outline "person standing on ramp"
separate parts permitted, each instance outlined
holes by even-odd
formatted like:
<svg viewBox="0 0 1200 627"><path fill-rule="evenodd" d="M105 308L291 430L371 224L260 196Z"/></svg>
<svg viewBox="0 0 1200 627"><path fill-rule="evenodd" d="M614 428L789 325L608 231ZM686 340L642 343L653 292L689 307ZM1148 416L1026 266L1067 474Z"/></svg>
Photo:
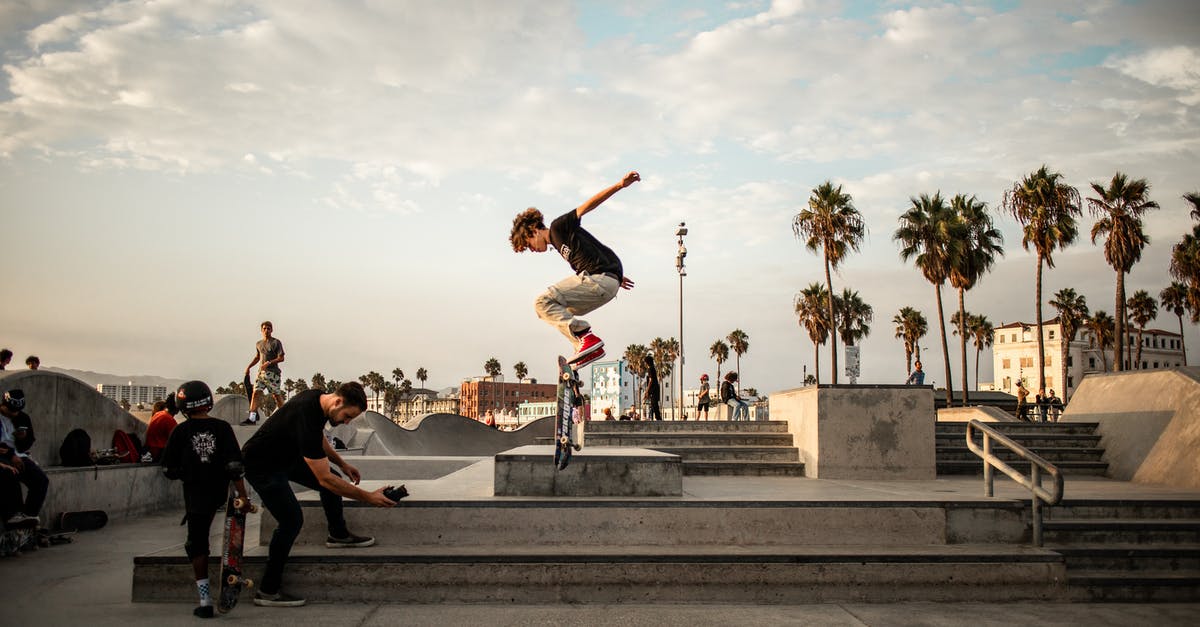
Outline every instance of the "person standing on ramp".
<svg viewBox="0 0 1200 627"><path fill-rule="evenodd" d="M575 274L551 286L535 300L535 310L541 319L556 327L572 344L577 352L567 361L575 370L604 356L604 342L593 333L589 323L577 317L591 312L615 298L619 288L632 289L634 282L624 276L621 261L614 252L581 227L581 218L620 190L641 180L637 171L631 171L619 182L601 191L580 206L555 219L547 229L542 212L533 207L514 217L510 240L513 250L518 253L525 251L544 252L551 246L569 263Z"/></svg>

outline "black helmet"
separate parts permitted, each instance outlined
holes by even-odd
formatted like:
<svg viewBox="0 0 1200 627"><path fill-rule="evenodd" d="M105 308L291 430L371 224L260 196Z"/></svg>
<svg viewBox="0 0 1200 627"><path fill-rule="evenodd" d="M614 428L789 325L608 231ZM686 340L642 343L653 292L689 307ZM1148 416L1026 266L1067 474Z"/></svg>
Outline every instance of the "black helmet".
<svg viewBox="0 0 1200 627"><path fill-rule="evenodd" d="M211 390L207 384L199 380L184 382L175 393L175 406L178 410L186 415L210 409L213 405L213 398Z"/></svg>
<svg viewBox="0 0 1200 627"><path fill-rule="evenodd" d="M23 410L26 404L23 390L19 389L12 389L4 393L2 403L12 411L19 411Z"/></svg>

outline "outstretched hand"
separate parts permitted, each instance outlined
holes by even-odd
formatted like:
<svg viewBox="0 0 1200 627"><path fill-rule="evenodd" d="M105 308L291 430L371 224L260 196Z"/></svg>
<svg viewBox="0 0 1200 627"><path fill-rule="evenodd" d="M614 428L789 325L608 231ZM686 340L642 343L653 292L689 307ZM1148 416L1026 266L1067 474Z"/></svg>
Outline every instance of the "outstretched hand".
<svg viewBox="0 0 1200 627"><path fill-rule="evenodd" d="M634 282L630 278L622 276L621 283L620 287L627 290L631 290L634 286Z"/></svg>
<svg viewBox="0 0 1200 627"><path fill-rule="evenodd" d="M639 173L635 171L631 171L623 178L622 183L622 187L628 187L633 183L641 180Z"/></svg>

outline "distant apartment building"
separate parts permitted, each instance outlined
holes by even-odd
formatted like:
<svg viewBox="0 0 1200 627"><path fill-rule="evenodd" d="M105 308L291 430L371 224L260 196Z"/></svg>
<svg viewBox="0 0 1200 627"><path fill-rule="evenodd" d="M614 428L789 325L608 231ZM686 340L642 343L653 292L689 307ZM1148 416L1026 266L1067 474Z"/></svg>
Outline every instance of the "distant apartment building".
<svg viewBox="0 0 1200 627"><path fill-rule="evenodd" d="M452 391L448 393L422 388L414 388L398 404L393 415L389 415L386 410L384 396L380 395L378 402L373 394L368 394L367 409L387 416L398 424L430 414L441 413L458 413L459 405L457 391Z"/></svg>
<svg viewBox="0 0 1200 627"><path fill-rule="evenodd" d="M96 388L101 394L117 402L128 401L131 406L141 405L150 405L157 401L166 399L168 389L164 386L135 385L131 382L127 384L98 384Z"/></svg>
<svg viewBox="0 0 1200 627"><path fill-rule="evenodd" d="M1062 356L1063 342L1061 326L1057 318L1043 324L1044 374L1047 391L1053 389L1061 398L1069 399L1085 375L1111 371L1114 357L1112 346L1102 352L1089 331L1082 328L1066 348L1066 380L1063 380ZM1014 322L995 328L993 340L994 390L1015 394L1017 381L1023 379L1031 393L1037 394L1037 343L1036 324ZM1137 364L1137 330L1128 334L1127 344L1129 348L1121 362L1126 369L1154 370L1184 365L1182 337L1177 333L1158 329L1146 329L1143 333L1141 362Z"/></svg>
<svg viewBox="0 0 1200 627"><path fill-rule="evenodd" d="M458 413L469 418L479 419L489 408L496 414L507 412L517 414L521 404L527 402L554 402L557 391L556 384L538 384L535 379L527 379L513 383L505 382L503 375L494 377L489 376L477 377L463 381L460 387L458 402Z"/></svg>
<svg viewBox="0 0 1200 627"><path fill-rule="evenodd" d="M591 391L591 420L604 420L603 410L610 409L615 418L627 413L635 404L634 391L636 376L628 370L625 359L610 361L597 361L592 364L590 373Z"/></svg>
<svg viewBox="0 0 1200 627"><path fill-rule="evenodd" d="M515 424L519 426L547 416L554 416L557 410L557 401L555 400L537 402L527 401L521 404L518 408L516 415ZM504 422L498 418L498 424Z"/></svg>

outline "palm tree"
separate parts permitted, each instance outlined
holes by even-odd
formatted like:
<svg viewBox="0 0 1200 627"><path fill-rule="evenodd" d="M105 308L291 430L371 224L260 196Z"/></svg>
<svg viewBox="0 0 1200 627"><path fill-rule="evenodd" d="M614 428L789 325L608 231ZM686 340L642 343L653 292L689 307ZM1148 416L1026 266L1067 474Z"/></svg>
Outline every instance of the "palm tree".
<svg viewBox="0 0 1200 627"><path fill-rule="evenodd" d="M838 317L836 321L837 334L847 348L854 346L856 342L868 336L870 332L870 324L873 320L873 308L862 300L857 292L845 287L840 297L835 296L835 311ZM856 381L858 375L856 370L851 378L852 383Z"/></svg>
<svg viewBox="0 0 1200 627"><path fill-rule="evenodd" d="M1169 269L1172 276L1184 283L1187 287L1187 307L1191 312L1191 319L1193 323L1200 321L1200 223L1193 227L1192 233L1185 234L1179 243L1173 247Z"/></svg>
<svg viewBox="0 0 1200 627"><path fill-rule="evenodd" d="M962 403L965 407L969 401L967 379L967 318L965 310L965 291L970 290L992 268L997 256L1004 256L1002 235L994 226L985 204L974 197L958 194L951 199L951 208L962 225L965 237L959 253L951 258L949 277L950 284L958 290L959 332L960 341L962 390Z"/></svg>
<svg viewBox="0 0 1200 627"><path fill-rule="evenodd" d="M1102 310L1098 310L1090 317L1085 319L1084 325L1091 333L1090 346L1094 347L1098 345L1104 371L1108 371L1108 366L1104 351L1113 344L1114 324L1114 319Z"/></svg>
<svg viewBox="0 0 1200 627"><path fill-rule="evenodd" d="M405 375L402 369L396 366L391 372L391 377L395 384L398 385L405 379Z"/></svg>
<svg viewBox="0 0 1200 627"><path fill-rule="evenodd" d="M1074 242L1078 233L1076 219L1081 213L1079 191L1063 182L1061 173L1049 171L1044 164L1040 169L1026 176L1003 195L1003 206L1023 227L1022 247L1027 251L1032 247L1036 252L1037 261L1035 287L1037 340L1038 389L1045 388L1043 319L1042 314L1042 265L1054 269L1053 253Z"/></svg>
<svg viewBox="0 0 1200 627"><path fill-rule="evenodd" d="M716 381L719 383L721 379L721 366L729 358L729 346L722 340L718 338L710 347L710 357L714 359L717 364Z"/></svg>
<svg viewBox="0 0 1200 627"><path fill-rule="evenodd" d="M294 389L295 393L299 393L308 390L309 388L308 384L305 379L301 378L297 378L294 382Z"/></svg>
<svg viewBox="0 0 1200 627"><path fill-rule="evenodd" d="M812 252L823 251L826 289L832 296L831 268L837 268L851 250L857 251L865 235L865 222L859 212L853 205L849 194L843 193L841 184L835 188L828 180L812 190L807 208L794 216L792 225L795 236L804 239L806 247ZM832 383L837 385L837 335L831 335L831 351L833 374ZM828 302L830 320L834 320L833 299Z"/></svg>
<svg viewBox="0 0 1200 627"><path fill-rule="evenodd" d="M968 333L970 333L973 339L973 343L976 349L975 372L975 388L979 389L979 357L983 349L992 346L994 338L994 326L985 315L976 315L970 317L968 324Z"/></svg>
<svg viewBox="0 0 1200 627"><path fill-rule="evenodd" d="M492 378L492 390L493 406L498 402L498 397L495 392L495 378L499 376L503 370L498 358L492 357L485 362L484 367L485 372Z"/></svg>
<svg viewBox="0 0 1200 627"><path fill-rule="evenodd" d="M643 365L645 357L648 353L648 347L638 344L630 344L626 349L623 356L626 363L626 367L629 372L634 375L634 405L637 406L641 400L640 381L640 377L644 374L643 369Z"/></svg>
<svg viewBox="0 0 1200 627"><path fill-rule="evenodd" d="M1183 354L1183 365L1187 366L1186 350L1186 346L1183 342L1183 326L1182 317L1186 309L1187 287L1181 283L1176 281L1166 288L1161 291L1159 296L1162 307L1177 316L1180 332L1181 346ZM1200 202L1200 195L1198 195L1198 202Z"/></svg>
<svg viewBox="0 0 1200 627"><path fill-rule="evenodd" d="M735 354L736 370L738 374L738 392L740 393L741 378L740 373L740 357L748 351L749 345L749 337L745 332L739 329L734 329L726 338L729 344L730 348Z"/></svg>
<svg viewBox="0 0 1200 627"><path fill-rule="evenodd" d="M911 206L899 219L900 225L892 237L900 244L900 256L905 261L913 259L925 278L934 286L938 311L940 335L946 378L945 390L947 406L952 404L952 381L945 327L945 318L940 289L942 284L949 278L952 260L958 255L964 239L962 224L938 193L931 197L927 194L921 194L919 198L910 198Z"/></svg>
<svg viewBox="0 0 1200 627"><path fill-rule="evenodd" d="M1088 320L1089 310L1085 297L1077 294L1073 288L1065 288L1058 291L1048 303L1057 310L1061 334L1060 340L1062 347L1059 360L1062 373L1061 386L1064 400L1069 400L1070 394L1067 371L1067 358L1070 342L1074 341L1080 327Z"/></svg>
<svg viewBox="0 0 1200 627"><path fill-rule="evenodd" d="M663 381L670 375L672 363L674 360L674 355L672 351L671 341L660 337L656 337L649 343L649 350L658 375L659 392L660 392L659 398L662 398Z"/></svg>
<svg viewBox="0 0 1200 627"><path fill-rule="evenodd" d="M421 387L425 388L425 384L428 378L428 374L427 370L423 367L419 367L416 372L416 377L421 384Z"/></svg>
<svg viewBox="0 0 1200 627"><path fill-rule="evenodd" d="M911 374L912 366L912 358L915 353L916 360L920 361L920 350L919 341L928 333L928 323L921 312L910 307L903 307L892 321L895 325L895 338L902 339L905 350L906 362L906 374Z"/></svg>
<svg viewBox="0 0 1200 627"><path fill-rule="evenodd" d="M523 361L519 361L513 366L516 377L518 382L519 382L525 379L528 373L528 369L526 365Z"/></svg>
<svg viewBox="0 0 1200 627"><path fill-rule="evenodd" d="M1193 192L1191 193L1184 194L1183 198L1191 205L1190 215L1193 220L1200 220L1200 192Z"/></svg>
<svg viewBox="0 0 1200 627"><path fill-rule="evenodd" d="M828 319L828 309L827 305L828 295L824 285L818 282L814 282L795 296L794 309L800 325L807 331L809 339L813 343L815 367L815 382L819 384L820 380L820 371L819 362L820 346L827 341L831 326Z"/></svg>
<svg viewBox="0 0 1200 627"><path fill-rule="evenodd" d="M283 382L282 387L286 395L286 398L290 398L295 390L295 380L288 378Z"/></svg>
<svg viewBox="0 0 1200 627"><path fill-rule="evenodd" d="M325 390L327 383L326 377L321 373L317 372L312 375L311 380L311 388L314 389Z"/></svg>
<svg viewBox="0 0 1200 627"><path fill-rule="evenodd" d="M1094 245L1099 238L1106 237L1104 248L1105 260L1116 270L1115 353L1121 356L1128 332L1124 325L1127 317L1124 283L1124 277L1140 259L1142 251L1149 242L1148 236L1144 233L1142 215L1151 209L1158 209L1158 204L1148 199L1149 185L1145 179L1129 180L1126 175L1118 171L1114 175L1107 188L1098 183L1092 183L1091 187L1098 196L1087 198L1090 211L1100 219L1091 228L1091 240ZM1122 359L1116 359L1115 371L1124 370Z"/></svg>
<svg viewBox="0 0 1200 627"><path fill-rule="evenodd" d="M1137 337L1137 348L1134 360L1134 369L1140 369L1143 337L1145 326L1157 317L1158 302L1145 290L1137 290L1129 299L1126 304L1129 311L1129 319L1138 326Z"/></svg>

